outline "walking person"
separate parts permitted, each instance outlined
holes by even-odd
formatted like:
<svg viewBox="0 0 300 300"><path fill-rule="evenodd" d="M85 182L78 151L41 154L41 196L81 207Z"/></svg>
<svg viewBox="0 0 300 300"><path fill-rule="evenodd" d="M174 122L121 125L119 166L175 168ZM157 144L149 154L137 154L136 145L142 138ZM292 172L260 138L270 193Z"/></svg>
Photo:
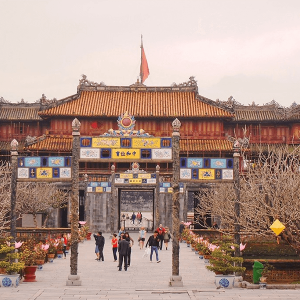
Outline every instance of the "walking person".
<svg viewBox="0 0 300 300"><path fill-rule="evenodd" d="M134 225L135 223L136 216L134 212L133 211L131 218L131 219L133 223Z"/></svg>
<svg viewBox="0 0 300 300"><path fill-rule="evenodd" d="M159 249L162 250L163 243L164 239L165 229L162 225L161 223L158 228L156 230L158 233L158 237L160 241L160 244Z"/></svg>
<svg viewBox="0 0 300 300"><path fill-rule="evenodd" d="M67 243L68 243L66 234L64 234L61 239L61 240L63 247L62 252L63 250L64 259L66 259L66 251Z"/></svg>
<svg viewBox="0 0 300 300"><path fill-rule="evenodd" d="M168 247L168 244L170 240L171 237L170 232L168 227L165 227L164 240L165 246L167 251Z"/></svg>
<svg viewBox="0 0 300 300"><path fill-rule="evenodd" d="M125 231L124 227L121 227L118 233L118 237L120 240L121 234L122 236L125 232Z"/></svg>
<svg viewBox="0 0 300 300"><path fill-rule="evenodd" d="M125 232L124 236L126 241L129 243L129 248L127 254L127 265L129 268L131 261L131 248L134 244L134 240L130 237L128 232Z"/></svg>
<svg viewBox="0 0 300 300"><path fill-rule="evenodd" d="M117 257L118 243L117 234L114 233L112 239L111 243L112 245L112 249L114 260L115 263L117 261Z"/></svg>
<svg viewBox="0 0 300 300"><path fill-rule="evenodd" d="M185 221L181 221L179 228L179 241L182 242L182 234L185 227L184 222Z"/></svg>
<svg viewBox="0 0 300 300"><path fill-rule="evenodd" d="M96 241L96 247L95 251L97 256L97 260L100 261L104 261L103 250L105 242L105 238L102 236L102 232L98 232L96 236L94 233L95 243Z"/></svg>
<svg viewBox="0 0 300 300"><path fill-rule="evenodd" d="M127 267L128 267L127 263L127 259L129 246L129 242L126 241L125 236L126 235L122 235L118 246L119 256L119 271L122 271L122 265L124 260L124 270L127 271Z"/></svg>
<svg viewBox="0 0 300 300"><path fill-rule="evenodd" d="M95 240L95 248L96 260L99 260L99 249L98 245L99 233L93 235Z"/></svg>
<svg viewBox="0 0 300 300"><path fill-rule="evenodd" d="M156 255L156 259L157 263L160 263L158 252L159 244L160 241L158 237L158 233L156 230L153 235L150 236L146 244L146 248L149 245L151 247L150 258L150 262L152 262L152 257L154 251Z"/></svg>
<svg viewBox="0 0 300 300"><path fill-rule="evenodd" d="M144 244L146 236L146 232L144 227L141 227L139 233L139 243L140 249L143 249L144 248Z"/></svg>
<svg viewBox="0 0 300 300"><path fill-rule="evenodd" d="M142 222L142 216L141 212L138 212L136 216L137 220L139 223L140 225Z"/></svg>

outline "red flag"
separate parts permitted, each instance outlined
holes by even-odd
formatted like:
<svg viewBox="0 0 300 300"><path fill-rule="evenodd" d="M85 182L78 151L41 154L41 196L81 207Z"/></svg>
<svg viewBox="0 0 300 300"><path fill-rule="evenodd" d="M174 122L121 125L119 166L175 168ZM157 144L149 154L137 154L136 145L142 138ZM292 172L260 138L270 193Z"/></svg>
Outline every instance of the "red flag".
<svg viewBox="0 0 300 300"><path fill-rule="evenodd" d="M145 51L144 50L143 45L141 45L141 62L140 71L141 83L143 83L148 77L150 73L149 70L147 60L145 55Z"/></svg>

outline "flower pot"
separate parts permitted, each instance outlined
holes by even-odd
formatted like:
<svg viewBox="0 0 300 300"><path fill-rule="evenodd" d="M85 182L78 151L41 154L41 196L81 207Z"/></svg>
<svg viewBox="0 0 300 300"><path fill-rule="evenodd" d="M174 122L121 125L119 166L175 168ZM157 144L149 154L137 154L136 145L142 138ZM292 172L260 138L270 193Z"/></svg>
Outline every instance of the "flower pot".
<svg viewBox="0 0 300 300"><path fill-rule="evenodd" d="M58 250L57 253L57 258L63 258L63 251Z"/></svg>
<svg viewBox="0 0 300 300"><path fill-rule="evenodd" d="M42 270L43 269L44 259L37 259L36 262L37 266L37 270Z"/></svg>
<svg viewBox="0 0 300 300"><path fill-rule="evenodd" d="M19 274L15 274L11 275L7 274L4 274L0 275L0 286L3 287L16 287L18 286L20 281L20 277Z"/></svg>
<svg viewBox="0 0 300 300"><path fill-rule="evenodd" d="M88 232L87 235L86 239L88 240L92 240L91 239L92 232Z"/></svg>
<svg viewBox="0 0 300 300"><path fill-rule="evenodd" d="M215 275L215 284L217 287L226 288L233 288L234 286L234 282L235 276L233 275Z"/></svg>
<svg viewBox="0 0 300 300"><path fill-rule="evenodd" d="M24 271L24 278L23 282L34 282L36 281L36 277L35 273L37 269L37 266L25 266Z"/></svg>
<svg viewBox="0 0 300 300"><path fill-rule="evenodd" d="M49 253L47 254L48 260L50 263L53 263L55 255L56 254Z"/></svg>

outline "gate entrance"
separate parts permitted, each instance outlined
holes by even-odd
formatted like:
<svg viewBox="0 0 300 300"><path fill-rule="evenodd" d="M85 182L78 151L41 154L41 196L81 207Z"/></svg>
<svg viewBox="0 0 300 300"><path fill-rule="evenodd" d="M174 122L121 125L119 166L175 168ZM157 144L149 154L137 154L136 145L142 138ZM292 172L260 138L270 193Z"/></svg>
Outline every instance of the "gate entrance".
<svg viewBox="0 0 300 300"><path fill-rule="evenodd" d="M145 227L146 230L153 230L154 203L154 190L139 190L119 189L119 227L123 227L127 230L138 230L142 227ZM141 219L138 218L139 214L141 214ZM135 218L132 218L133 214L135 215Z"/></svg>

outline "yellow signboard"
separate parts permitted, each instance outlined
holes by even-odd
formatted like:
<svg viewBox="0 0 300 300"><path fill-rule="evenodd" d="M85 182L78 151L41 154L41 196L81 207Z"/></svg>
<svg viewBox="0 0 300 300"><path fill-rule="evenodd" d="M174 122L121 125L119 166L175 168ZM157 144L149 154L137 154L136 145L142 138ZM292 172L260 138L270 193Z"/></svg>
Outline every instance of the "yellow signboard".
<svg viewBox="0 0 300 300"><path fill-rule="evenodd" d="M95 191L99 193L102 193L103 191L103 187L96 187Z"/></svg>
<svg viewBox="0 0 300 300"><path fill-rule="evenodd" d="M138 174L138 178L147 179L151 179L151 174Z"/></svg>
<svg viewBox="0 0 300 300"><path fill-rule="evenodd" d="M132 148L138 148L142 149L147 148L161 148L161 139L159 138L132 138Z"/></svg>
<svg viewBox="0 0 300 300"><path fill-rule="evenodd" d="M120 148L120 138L106 137L95 137L93 138L92 139L92 147L97 148Z"/></svg>
<svg viewBox="0 0 300 300"><path fill-rule="evenodd" d="M214 179L215 179L215 169L199 169L199 179L209 180Z"/></svg>
<svg viewBox="0 0 300 300"><path fill-rule="evenodd" d="M128 179L133 178L133 174L131 173L127 174L124 173L120 174L120 178L124 179L125 178L130 178Z"/></svg>
<svg viewBox="0 0 300 300"><path fill-rule="evenodd" d="M142 183L142 179L138 178L133 178L135 179L129 179L129 184L141 184Z"/></svg>
<svg viewBox="0 0 300 300"><path fill-rule="evenodd" d="M112 149L112 159L140 159L140 149Z"/></svg>
<svg viewBox="0 0 300 300"><path fill-rule="evenodd" d="M52 168L37 168L36 178L52 178Z"/></svg>

